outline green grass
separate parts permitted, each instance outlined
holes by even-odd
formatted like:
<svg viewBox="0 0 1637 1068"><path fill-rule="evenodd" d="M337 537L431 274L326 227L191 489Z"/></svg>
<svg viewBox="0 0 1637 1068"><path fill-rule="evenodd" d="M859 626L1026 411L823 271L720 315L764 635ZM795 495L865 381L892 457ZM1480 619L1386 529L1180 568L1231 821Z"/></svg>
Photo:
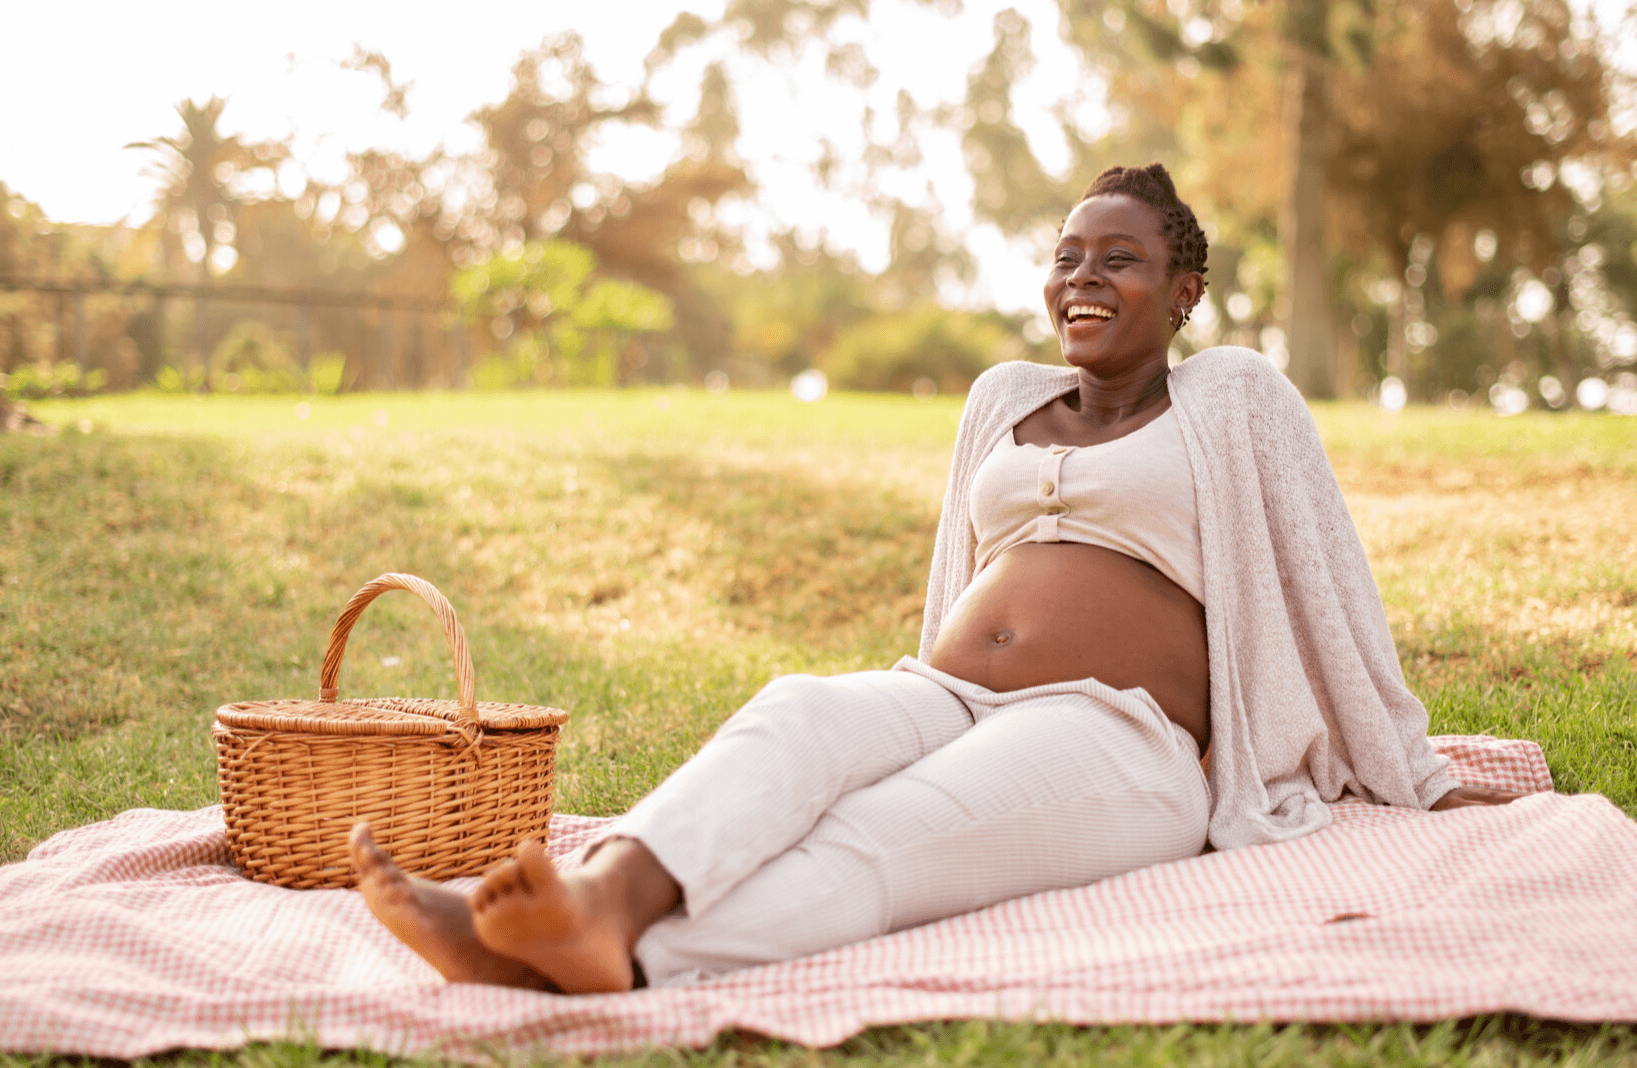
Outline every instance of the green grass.
<svg viewBox="0 0 1637 1068"><path fill-rule="evenodd" d="M1058 1024L1038 1025L967 1021L872 1029L832 1049L814 1050L744 1035L724 1035L704 1050L661 1050L597 1059L599 1068L822 1068L839 1064L854 1068L916 1068L935 1065L1040 1068L1202 1066L1206 1068L1307 1068L1318 1063L1340 1067L1390 1064L1402 1068L1530 1068L1552 1065L1582 1068L1637 1065L1637 1038L1628 1027L1573 1028L1510 1017L1440 1023L1429 1027L1235 1025L1081 1028ZM252 1046L235 1052L184 1051L135 1063L142 1068L333 1068L356 1065L372 1068L410 1068L435 1062L406 1061L368 1052L327 1052L309 1044L290 1042ZM62 1060L0 1056L7 1068L45 1068ZM583 1064L578 1058L511 1060L500 1055L496 1064Z"/></svg>
<svg viewBox="0 0 1637 1068"><path fill-rule="evenodd" d="M481 699L557 705L573 714L560 755L562 811L618 813L691 753L729 712L775 674L883 666L916 647L922 591L960 401L846 395L803 406L782 395L665 390L614 393L398 394L315 399L131 396L36 404L34 413L62 430L51 437L0 436L0 860L16 860L46 835L138 805L193 809L217 797L209 726L215 706L234 700L313 695L327 628L347 595L378 572L403 569L428 577L454 601L471 639ZM1407 411L1392 419L1363 406L1325 405L1316 414L1374 566L1410 681L1428 702L1435 732L1485 731L1540 740L1561 789L1601 791L1633 814L1637 807L1637 428L1630 419ZM1637 1064L1633 1031L1544 1030L1513 1022L1433 1028L1069 1028L969 1023L878 1030L824 1054L734 1036L699 1054L667 1053L621 1063L1312 1063ZM350 644L341 682L346 695L453 695L449 657L430 613L397 593L370 607ZM228 1055L232 1064L319 1064L320 1052L289 1044Z"/></svg>

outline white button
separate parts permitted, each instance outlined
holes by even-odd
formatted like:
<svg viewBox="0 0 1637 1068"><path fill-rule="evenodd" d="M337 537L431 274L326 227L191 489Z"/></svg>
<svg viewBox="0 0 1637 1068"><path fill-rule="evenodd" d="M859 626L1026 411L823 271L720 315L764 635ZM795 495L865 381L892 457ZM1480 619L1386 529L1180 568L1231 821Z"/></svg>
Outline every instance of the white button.
<svg viewBox="0 0 1637 1068"><path fill-rule="evenodd" d="M1041 492L1043 495L1050 496L1056 488L1052 482L1048 481L1041 485Z"/></svg>

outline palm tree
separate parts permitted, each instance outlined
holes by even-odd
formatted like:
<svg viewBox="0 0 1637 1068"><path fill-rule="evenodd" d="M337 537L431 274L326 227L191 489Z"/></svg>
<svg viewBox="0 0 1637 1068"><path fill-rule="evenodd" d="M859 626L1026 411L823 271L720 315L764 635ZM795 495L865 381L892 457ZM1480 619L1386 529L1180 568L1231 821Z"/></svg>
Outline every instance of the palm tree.
<svg viewBox="0 0 1637 1068"><path fill-rule="evenodd" d="M163 181L157 204L158 214L169 232L196 233L203 242L198 254L202 271L208 272L219 244L218 228L233 221L235 201L227 183L234 172L248 167L273 165L288 155L288 145L277 142L246 143L236 135L223 135L218 125L227 100L214 96L204 103L184 99L176 108L183 124L181 134L125 145L155 154L153 173Z"/></svg>

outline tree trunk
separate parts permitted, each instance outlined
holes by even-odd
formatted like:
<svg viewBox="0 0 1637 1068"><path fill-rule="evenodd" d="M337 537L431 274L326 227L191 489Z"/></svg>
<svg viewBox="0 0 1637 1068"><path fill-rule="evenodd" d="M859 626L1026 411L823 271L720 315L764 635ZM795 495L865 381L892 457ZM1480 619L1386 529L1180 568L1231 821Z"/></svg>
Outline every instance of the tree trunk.
<svg viewBox="0 0 1637 1068"><path fill-rule="evenodd" d="M1294 0L1291 25L1282 117L1286 150L1286 187L1279 225L1287 263L1286 291L1290 309L1287 325L1289 360L1287 375L1307 398L1334 397L1332 344L1324 229L1325 217L1324 145L1329 116L1322 40L1307 40L1316 25L1322 35L1327 0Z"/></svg>

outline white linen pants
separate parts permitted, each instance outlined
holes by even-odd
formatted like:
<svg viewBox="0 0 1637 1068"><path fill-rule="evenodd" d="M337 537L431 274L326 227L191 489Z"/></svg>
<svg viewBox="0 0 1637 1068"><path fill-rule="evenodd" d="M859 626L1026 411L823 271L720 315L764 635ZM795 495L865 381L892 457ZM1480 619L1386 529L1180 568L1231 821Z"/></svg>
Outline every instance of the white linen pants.
<svg viewBox="0 0 1637 1068"><path fill-rule="evenodd" d="M1197 855L1206 841L1209 799L1196 744L1142 689L1117 691L1091 678L997 694L906 657L892 669L822 678L801 674L776 679L733 716L701 750L612 826L610 835L639 839L682 886L683 906L644 933L634 953L652 986L686 983L741 968L798 957L1042 891L1083 885L1140 867Z"/></svg>

